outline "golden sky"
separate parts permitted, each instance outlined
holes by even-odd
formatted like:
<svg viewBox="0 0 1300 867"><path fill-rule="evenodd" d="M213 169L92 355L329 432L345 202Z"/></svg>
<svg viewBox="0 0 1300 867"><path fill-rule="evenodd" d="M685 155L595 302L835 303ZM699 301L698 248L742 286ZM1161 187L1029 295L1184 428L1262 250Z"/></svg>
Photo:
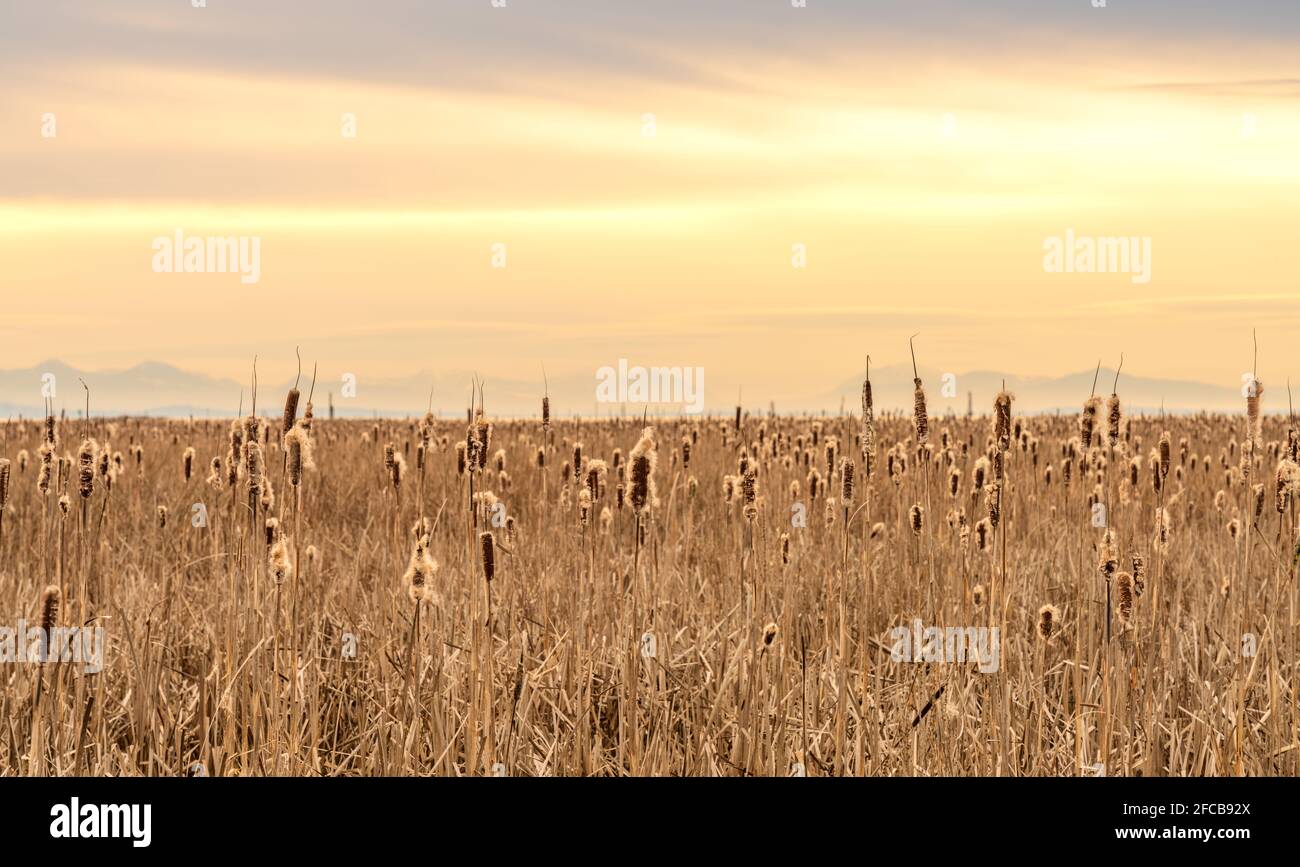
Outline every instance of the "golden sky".
<svg viewBox="0 0 1300 867"><path fill-rule="evenodd" d="M1282 379L1297 341L1300 261L1300 82L1294 13L1275 28L1183 27L1171 18L1125 19L1119 9L1094 10L1083 32L1059 18L1018 23L995 38L930 35L923 22L893 20L888 34L869 33L841 7L779 10L804 29L781 27L775 11L734 31L672 3L662 9L677 25L614 15L546 15L533 3L460 11L443 22L359 21L331 2L321 15L259 21L257 4L213 2L208 8L140 2L88 13L64 39L58 17L84 14L63 2L14 14L6 38L25 47L0 64L0 257L4 262L3 369L56 357L91 370L153 360L241 380L253 353L305 354L380 377L446 367L508 377L544 364L556 375L584 376L623 357L636 363L706 367L711 388L777 397L830 388L856 373L868 351L879 364L901 363L916 331L930 367L1052 376L1118 359L1138 374L1234 385L1249 361L1251 327L1259 329L1262 371ZM154 274L151 242L180 228L185 234L260 237L260 281L243 285L236 274ZM1078 235L1150 238L1151 281L1136 284L1128 274L1045 274L1043 242L1070 229ZM493 267L494 244L505 244L505 268ZM806 267L792 267L795 245L805 245ZM346 114L355 116L356 137L343 135Z"/></svg>

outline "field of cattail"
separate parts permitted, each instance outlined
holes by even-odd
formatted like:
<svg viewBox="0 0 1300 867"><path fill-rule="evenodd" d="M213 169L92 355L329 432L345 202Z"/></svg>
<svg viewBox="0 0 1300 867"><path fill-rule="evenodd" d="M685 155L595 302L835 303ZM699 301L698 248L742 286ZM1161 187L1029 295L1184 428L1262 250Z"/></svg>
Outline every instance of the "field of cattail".
<svg viewBox="0 0 1300 867"><path fill-rule="evenodd" d="M880 411L865 381L861 410L823 417L760 416L580 419L542 402L534 419L496 418L482 389L459 417L362 421L314 417L308 395L258 396L253 414L223 421L53 416L0 424L0 626L10 627L0 668L0 775L553 775L993 775L1016 776L1296 775L1300 762L1296 700L1297 432L1286 416L1262 413L1256 388L1237 415L1129 415L1107 382L1072 415L1021 415L1005 391L973 416L928 417L919 378L913 412ZM900 658L896 628L996 629L995 667L926 647ZM103 627L103 664L99 671L40 648L43 627Z"/></svg>

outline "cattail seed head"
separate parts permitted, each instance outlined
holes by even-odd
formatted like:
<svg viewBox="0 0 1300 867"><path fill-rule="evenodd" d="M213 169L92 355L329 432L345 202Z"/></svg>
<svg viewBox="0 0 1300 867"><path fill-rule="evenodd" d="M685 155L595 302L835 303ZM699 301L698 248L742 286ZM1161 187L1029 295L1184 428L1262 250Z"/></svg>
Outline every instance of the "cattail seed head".
<svg viewBox="0 0 1300 867"><path fill-rule="evenodd" d="M1014 395L1004 390L998 393L995 398L994 409L994 439L998 451L1005 451L1009 448L1011 432L1011 406Z"/></svg>
<svg viewBox="0 0 1300 867"><path fill-rule="evenodd" d="M1060 627L1060 611L1054 606L1049 604L1040 607L1037 625L1037 633L1044 642L1049 642Z"/></svg>
<svg viewBox="0 0 1300 867"><path fill-rule="evenodd" d="M1102 401L1100 397L1092 396L1084 403L1083 410L1079 420L1080 443L1085 452L1090 448L1096 424L1098 414Z"/></svg>
<svg viewBox="0 0 1300 867"><path fill-rule="evenodd" d="M655 488L653 475L656 461L656 449L652 428L647 427L629 455L631 467L631 503L634 510L640 512L653 505L655 498Z"/></svg>
<svg viewBox="0 0 1300 867"><path fill-rule="evenodd" d="M926 404L926 398L921 379L915 377L914 382L914 422L918 443L924 443L928 435L928 418Z"/></svg>
<svg viewBox="0 0 1300 867"><path fill-rule="evenodd" d="M421 535L416 541L407 570L402 577L406 586L408 597L412 602L418 604L421 600L431 599L433 594L432 581L438 569L438 565L429 552L430 541L428 535Z"/></svg>
<svg viewBox="0 0 1300 867"><path fill-rule="evenodd" d="M268 556L268 569L275 582L279 584L292 577L293 573L293 563L290 554L290 547L286 536L281 535L271 547Z"/></svg>
<svg viewBox="0 0 1300 867"><path fill-rule="evenodd" d="M482 554L482 564L485 580L489 582L493 580L495 575L495 542L492 532L485 531L480 534L480 542Z"/></svg>
<svg viewBox="0 0 1300 867"><path fill-rule="evenodd" d="M79 476L79 494L84 499L90 497L93 491L95 472L95 460L98 447L94 440L88 438L83 441L78 454Z"/></svg>
<svg viewBox="0 0 1300 867"><path fill-rule="evenodd" d="M1107 435L1108 443L1112 448L1116 446L1120 438L1121 418L1121 409L1120 400L1117 394L1112 393L1107 401L1107 420L1108 424Z"/></svg>
<svg viewBox="0 0 1300 867"><path fill-rule="evenodd" d="M43 636L41 658L42 663L53 659L52 644L53 633L58 623L59 608L61 603L61 591L58 585L51 584L46 587L40 596L40 619Z"/></svg>
<svg viewBox="0 0 1300 867"><path fill-rule="evenodd" d="M1133 576L1127 572L1121 571L1115 577L1115 589L1116 611L1121 624L1127 625L1131 618L1134 599L1134 592L1135 584Z"/></svg>
<svg viewBox="0 0 1300 867"><path fill-rule="evenodd" d="M283 414L281 434L286 434L294 427L297 420L297 412L300 396L299 390L295 387L290 389L287 395Z"/></svg>

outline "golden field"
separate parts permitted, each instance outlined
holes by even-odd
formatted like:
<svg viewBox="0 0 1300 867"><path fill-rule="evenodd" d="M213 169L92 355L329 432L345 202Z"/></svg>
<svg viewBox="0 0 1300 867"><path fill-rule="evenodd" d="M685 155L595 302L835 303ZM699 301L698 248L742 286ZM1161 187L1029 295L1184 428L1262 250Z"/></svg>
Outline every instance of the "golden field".
<svg viewBox="0 0 1300 867"><path fill-rule="evenodd" d="M491 394L459 419L337 420L257 404L265 416L216 421L115 418L10 421L0 427L0 474L7 473L0 531L0 625L103 627L102 671L68 659L17 662L14 631L0 673L0 773L7 775L681 775L1129 775L1296 775L1300 721L1296 705L1297 437L1285 417L1260 416L1256 398L1236 416L1114 416L1104 401L1075 416L1020 416L1011 402L972 417L927 417L871 410L830 417L765 416L590 419L493 419ZM996 671L971 658L898 659L895 627L996 628Z"/></svg>

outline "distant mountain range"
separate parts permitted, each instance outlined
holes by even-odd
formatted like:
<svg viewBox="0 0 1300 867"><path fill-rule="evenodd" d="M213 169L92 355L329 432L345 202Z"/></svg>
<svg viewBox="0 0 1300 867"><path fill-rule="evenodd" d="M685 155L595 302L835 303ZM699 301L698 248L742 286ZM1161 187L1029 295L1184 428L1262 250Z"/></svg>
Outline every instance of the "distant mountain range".
<svg viewBox="0 0 1300 867"><path fill-rule="evenodd" d="M24 369L0 370L0 418L42 415L42 387L52 374L55 408L74 418L84 411L86 393L82 381L90 387L91 413L98 416L143 415L162 417L229 417L250 407L248 383L189 372L161 362L146 362L121 370L82 371L54 359ZM372 379L358 373L354 397L343 397L345 373L320 371L314 401L318 417L326 417L331 399L339 417L420 415L429 404L432 387L434 409L446 418L459 415L467 404L472 371L421 371L405 377ZM920 370L932 415L965 414L969 402L976 414L987 413L1002 384L1015 395L1019 412L1076 412L1092 388L1093 370L1056 377L1026 377L994 371L973 371L951 375L932 369ZM1124 372L1119 391L1129 412L1241 411L1244 403L1239 389L1183 380L1145 378ZM746 400L746 409L760 413L774 406L779 412L859 411L862 380L859 375L828 391ZM642 413L642 404L597 405L593 377L554 377L548 382L552 408L557 417ZM487 378L485 393L490 415L531 417L539 414L543 386L539 375L535 381ZM873 396L877 410L910 409L912 402L912 368L907 364L872 369ZM705 377L705 411L722 416L734 411L735 386L717 385ZM293 379L278 382L264 381L259 385L259 410L268 415L278 411ZM1115 370L1102 368L1098 380L1097 393L1109 394ZM300 386L305 403L310 376L309 372ZM676 407L665 407L658 411L676 413Z"/></svg>

